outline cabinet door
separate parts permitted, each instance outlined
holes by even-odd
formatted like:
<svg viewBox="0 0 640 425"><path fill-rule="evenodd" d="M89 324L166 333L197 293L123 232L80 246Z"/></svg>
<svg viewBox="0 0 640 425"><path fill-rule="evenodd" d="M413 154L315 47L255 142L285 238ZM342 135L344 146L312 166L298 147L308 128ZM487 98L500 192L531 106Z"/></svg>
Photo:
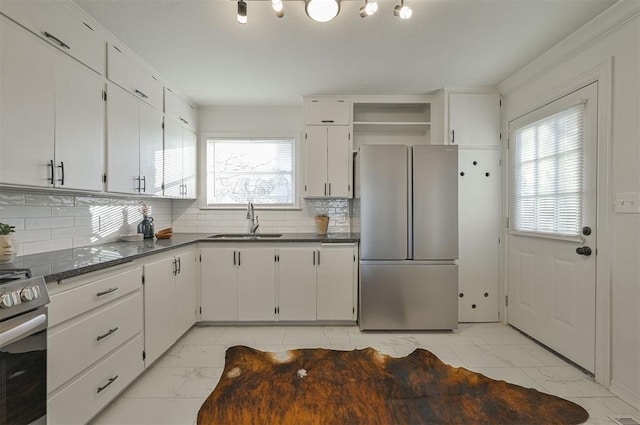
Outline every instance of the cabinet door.
<svg viewBox="0 0 640 425"><path fill-rule="evenodd" d="M164 127L164 195L172 197L181 197L182 189L182 157L183 153L182 146L182 137L183 129L177 122L169 118L165 118Z"/></svg>
<svg viewBox="0 0 640 425"><path fill-rule="evenodd" d="M54 160L54 128L55 106L54 51L39 39L6 19L0 15L0 50L1 54L0 67L0 181L4 183L34 186L51 186L50 178L52 170L49 163Z"/></svg>
<svg viewBox="0 0 640 425"><path fill-rule="evenodd" d="M238 321L270 321L275 319L275 250L271 248L243 248L238 250Z"/></svg>
<svg viewBox="0 0 640 425"><path fill-rule="evenodd" d="M104 85L102 78L92 71L63 55L57 55L55 72L56 86L55 143L56 186L65 188L98 191L103 190L104 144L104 125L105 109L103 97Z"/></svg>
<svg viewBox="0 0 640 425"><path fill-rule="evenodd" d="M118 192L134 194L138 194L139 182L139 140L140 136L138 100L125 91L113 84L108 84L107 105L107 190L111 192Z"/></svg>
<svg viewBox="0 0 640 425"><path fill-rule="evenodd" d="M350 138L348 126L336 126L334 127L328 127L327 150L327 175L328 189L327 194L332 197L345 197L350 198L352 191L352 159Z"/></svg>
<svg viewBox="0 0 640 425"><path fill-rule="evenodd" d="M197 251L194 249L186 253L177 255L179 262L179 272L176 277L175 283L176 299L176 316L177 336L178 338L186 332L196 321L198 277Z"/></svg>
<svg viewBox="0 0 640 425"><path fill-rule="evenodd" d="M163 132L162 128L163 120L163 116L161 112L143 102L138 102L139 107L140 147L140 176L141 180L140 189L140 193L155 195L162 195L163 167Z"/></svg>
<svg viewBox="0 0 640 425"><path fill-rule="evenodd" d="M449 143L464 146L487 146L500 144L500 120L499 95L494 93L451 93L449 97Z"/></svg>
<svg viewBox="0 0 640 425"><path fill-rule="evenodd" d="M305 153L306 161L306 170L305 197L325 197L328 189L327 184L327 138L328 132L327 127L320 126L316 127L312 126L306 126L306 149Z"/></svg>
<svg viewBox="0 0 640 425"><path fill-rule="evenodd" d="M350 321L355 319L355 310L354 293L355 277L354 268L355 249L352 245L348 246L332 245L322 245L318 262L317 281L317 320L327 320Z"/></svg>
<svg viewBox="0 0 640 425"><path fill-rule="evenodd" d="M146 366L150 365L176 341L177 329L175 319L175 313L174 256L144 265L145 284L144 289L144 326L146 362Z"/></svg>
<svg viewBox="0 0 640 425"><path fill-rule="evenodd" d="M106 41L104 35L95 29L70 7L64 2L45 0L1 0L0 5L0 11L35 33L60 50L74 57L98 73L103 74L105 70L105 51Z"/></svg>
<svg viewBox="0 0 640 425"><path fill-rule="evenodd" d="M193 199L197 198L197 135L187 130L183 129L182 159L183 197Z"/></svg>
<svg viewBox="0 0 640 425"><path fill-rule="evenodd" d="M196 112L195 108L185 102L179 97L169 88L165 86L165 113L180 122L182 126L192 131L196 131Z"/></svg>
<svg viewBox="0 0 640 425"><path fill-rule="evenodd" d="M237 261L237 249L233 247L214 247L201 249L201 303L202 309L201 320L206 321L238 321L238 310Z"/></svg>
<svg viewBox="0 0 640 425"><path fill-rule="evenodd" d="M316 320L316 247L302 247L278 248L279 259L278 264L278 292L279 320L307 321Z"/></svg>
<svg viewBox="0 0 640 425"><path fill-rule="evenodd" d="M325 100L313 99L306 101L304 106L305 114L305 124L310 125L350 125L350 111L351 103L341 100Z"/></svg>
<svg viewBox="0 0 640 425"><path fill-rule="evenodd" d="M141 100L153 105L157 110L163 110L163 88L161 83L134 57L115 45L109 45L108 51L107 74L108 79L117 84Z"/></svg>

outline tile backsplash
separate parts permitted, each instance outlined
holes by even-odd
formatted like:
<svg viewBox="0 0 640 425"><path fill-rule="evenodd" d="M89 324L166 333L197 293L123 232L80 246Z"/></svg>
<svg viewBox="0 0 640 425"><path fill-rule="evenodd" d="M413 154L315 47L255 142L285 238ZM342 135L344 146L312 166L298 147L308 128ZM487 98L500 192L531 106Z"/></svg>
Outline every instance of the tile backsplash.
<svg viewBox="0 0 640 425"><path fill-rule="evenodd" d="M316 231L314 218L316 214L324 213L330 216L328 232L349 232L351 228L351 212L350 201L345 199L301 199L301 210L267 210L255 209L255 215L259 217L259 232L268 233L307 233ZM247 231L246 210L210 210L200 209L197 201L190 201L174 200L173 205L173 227L175 232L217 233L215 232L242 233Z"/></svg>
<svg viewBox="0 0 640 425"><path fill-rule="evenodd" d="M174 232L189 233L214 233L218 232L239 233L246 232L245 210L201 210L197 200L142 199L104 195L64 194L37 192L26 192L9 189L0 189L0 222L15 226L15 236L19 243L19 256L117 241L122 234L136 232L137 225L142 219L141 206L143 202L150 206L156 231L166 227L173 227ZM259 232L298 233L316 233L314 215L322 213L330 215L329 232L350 232L355 223L352 219L352 201L344 199L302 199L300 210L255 210L255 215L259 217Z"/></svg>
<svg viewBox="0 0 640 425"><path fill-rule="evenodd" d="M0 190L0 222L15 226L15 236L19 243L19 255L25 255L56 250L116 241L121 234L135 232L142 217L140 207L143 202L151 207L150 215L154 218L155 230L172 226L172 201L167 199L142 199L106 196L102 195L68 195L34 192L26 192L7 190Z"/></svg>

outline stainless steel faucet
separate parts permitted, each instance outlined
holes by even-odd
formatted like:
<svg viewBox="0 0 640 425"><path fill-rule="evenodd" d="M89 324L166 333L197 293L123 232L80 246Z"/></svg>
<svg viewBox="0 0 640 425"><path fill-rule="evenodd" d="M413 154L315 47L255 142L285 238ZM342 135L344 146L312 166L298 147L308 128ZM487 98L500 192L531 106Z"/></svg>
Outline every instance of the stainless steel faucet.
<svg viewBox="0 0 640 425"><path fill-rule="evenodd" d="M250 231L251 234L255 234L257 230L259 227L258 216L255 216L254 211L254 207L252 202L248 202L246 218L247 220L251 220L251 224Z"/></svg>

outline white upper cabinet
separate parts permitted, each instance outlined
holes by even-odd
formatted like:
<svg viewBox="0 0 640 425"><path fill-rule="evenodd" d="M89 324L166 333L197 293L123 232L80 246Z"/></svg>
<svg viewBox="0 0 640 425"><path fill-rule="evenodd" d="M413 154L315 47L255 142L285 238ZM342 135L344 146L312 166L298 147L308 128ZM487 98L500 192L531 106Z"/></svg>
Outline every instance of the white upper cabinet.
<svg viewBox="0 0 640 425"><path fill-rule="evenodd" d="M305 121L306 125L350 125L350 121L351 103L345 100L339 99L309 98L305 98L304 105Z"/></svg>
<svg viewBox="0 0 640 425"><path fill-rule="evenodd" d="M108 79L158 109L163 111L163 84L132 55L127 53L124 49L113 44L109 44L108 51L108 68L107 75Z"/></svg>
<svg viewBox="0 0 640 425"><path fill-rule="evenodd" d="M448 93L448 143L463 146L494 146L500 144L500 99L498 93Z"/></svg>
<svg viewBox="0 0 640 425"><path fill-rule="evenodd" d="M163 120L162 113L136 98L113 84L109 84L107 98L107 191L133 194L162 195L162 183L163 139L162 126Z"/></svg>
<svg viewBox="0 0 640 425"><path fill-rule="evenodd" d="M104 74L105 68L105 54L106 40L105 36L77 12L66 2L46 0L1 0L0 5L0 12L12 19L44 39L52 45L83 63L100 74Z"/></svg>
<svg viewBox="0 0 640 425"><path fill-rule="evenodd" d="M196 131L197 127L197 110L195 106L189 104L183 100L169 88L165 86L164 98L165 114L179 121L182 126L192 131Z"/></svg>
<svg viewBox="0 0 640 425"><path fill-rule="evenodd" d="M182 127L179 122L173 120L165 117L164 126L164 195L170 197L195 199L197 195L196 190L197 163L196 154L197 148L196 144L197 138L195 134Z"/></svg>
<svg viewBox="0 0 640 425"><path fill-rule="evenodd" d="M59 187L67 189L92 190L102 190L104 139L104 119L103 82L98 75L67 56L49 47L43 41L4 18L0 18L0 108L0 183L41 187Z"/></svg>
<svg viewBox="0 0 640 425"><path fill-rule="evenodd" d="M304 196L309 198L317 197L352 198L352 146L349 126L307 126L305 136L306 175Z"/></svg>

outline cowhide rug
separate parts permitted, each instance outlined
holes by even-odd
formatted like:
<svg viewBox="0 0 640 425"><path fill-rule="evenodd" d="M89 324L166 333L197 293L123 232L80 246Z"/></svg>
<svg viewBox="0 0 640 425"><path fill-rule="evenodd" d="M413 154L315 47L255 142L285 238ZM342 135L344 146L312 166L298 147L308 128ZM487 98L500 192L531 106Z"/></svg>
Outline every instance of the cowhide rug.
<svg viewBox="0 0 640 425"><path fill-rule="evenodd" d="M225 366L221 380L199 410L197 424L202 425L346 425L351 424L374 425L428 424L493 425L528 425L579 424L585 422L589 416L583 408L569 401L531 389L491 379L481 374L449 366L428 351L419 348L404 358L391 357L371 348L351 351L338 351L326 349L301 349L278 353L264 352L244 346L236 346L227 349Z"/></svg>

